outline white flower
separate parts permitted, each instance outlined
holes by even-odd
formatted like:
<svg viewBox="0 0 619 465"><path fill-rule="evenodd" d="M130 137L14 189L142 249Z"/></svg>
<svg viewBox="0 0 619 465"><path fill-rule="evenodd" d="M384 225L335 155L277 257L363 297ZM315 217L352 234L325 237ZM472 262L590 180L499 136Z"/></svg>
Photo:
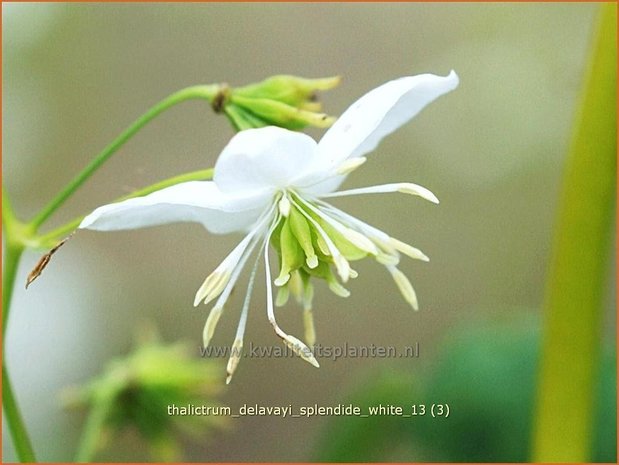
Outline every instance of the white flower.
<svg viewBox="0 0 619 465"><path fill-rule="evenodd" d="M311 307L313 289L310 277L323 278L335 294L345 297L350 293L341 285L358 274L350 267L350 262L370 255L386 267L406 301L417 310L417 297L409 281L397 267L401 254L425 261L429 260L421 251L396 239L327 203L329 198L364 194L398 192L416 195L438 204L437 198L428 190L413 183L394 183L341 191L336 191L347 175L365 162L364 156L374 149L382 139L412 118L436 98L454 89L459 83L454 71L445 77L428 74L400 78L386 83L364 95L345 111L318 143L306 135L275 127L246 130L236 134L222 152L215 166L213 181L196 181L179 184L142 197L100 207L84 219L79 228L106 231L138 228L173 222L198 222L213 233L245 232L245 237L204 282L197 292L194 304L215 302L204 328L204 346L209 344L218 320L242 270L256 249L260 251L253 265L228 368L228 383L239 360L252 290L261 253L264 259L267 290L267 315L278 336L301 357L314 365L319 366L311 351L315 339ZM276 304L284 304L291 292L303 306L306 344L282 330L277 324L274 313L273 284L279 288ZM272 282L268 243L273 245L280 258L280 272Z"/></svg>

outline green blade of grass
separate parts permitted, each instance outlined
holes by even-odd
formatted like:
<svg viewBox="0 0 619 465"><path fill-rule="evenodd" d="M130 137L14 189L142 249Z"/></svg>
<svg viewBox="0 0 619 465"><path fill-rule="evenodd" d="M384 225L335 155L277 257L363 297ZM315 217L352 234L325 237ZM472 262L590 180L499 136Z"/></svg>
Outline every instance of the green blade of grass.
<svg viewBox="0 0 619 465"><path fill-rule="evenodd" d="M616 187L616 70L616 3L602 4L588 70L566 165L544 302L544 332L534 427L533 462L590 462L595 390L598 378L599 354L602 342L603 301L608 284L608 259L610 254L612 225Z"/></svg>

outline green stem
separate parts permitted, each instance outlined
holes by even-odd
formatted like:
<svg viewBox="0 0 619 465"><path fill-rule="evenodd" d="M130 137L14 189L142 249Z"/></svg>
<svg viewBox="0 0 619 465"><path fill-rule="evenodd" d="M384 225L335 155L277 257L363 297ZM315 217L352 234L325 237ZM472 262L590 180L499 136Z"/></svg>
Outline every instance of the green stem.
<svg viewBox="0 0 619 465"><path fill-rule="evenodd" d="M611 245L614 205L616 161L616 3L603 4L582 101L568 158L554 239L544 304L545 321L534 431L533 462L591 462L591 443L595 433L592 428L602 334L603 301L608 280L608 259Z"/></svg>
<svg viewBox="0 0 619 465"><path fill-rule="evenodd" d="M167 109L179 103L187 100L199 98L212 101L221 86L215 85L200 85L186 88L176 92L158 103L152 107L135 121L123 132L97 155L84 170L77 175L57 196L42 209L36 217L32 220L31 225L36 229L42 225L90 176L135 134L145 125Z"/></svg>
<svg viewBox="0 0 619 465"><path fill-rule="evenodd" d="M13 214L7 194L3 187L2 196L2 219L5 244L3 262L2 285L2 344L3 348L2 385L2 399L3 411L12 436L18 459L22 462L32 462L36 460L29 436L15 399L10 378L6 364L4 347L6 339L6 331L17 270L24 247L14 233L19 230L20 224Z"/></svg>
<svg viewBox="0 0 619 465"><path fill-rule="evenodd" d="M219 86L195 86L176 92L153 107L140 117L116 139L110 144L80 173L27 225L21 223L15 217L3 185L2 194L2 218L5 242L2 283L2 323L3 345L6 340L5 335L8 325L12 293L18 265L26 243L30 248L37 244L43 245L48 241L56 240L73 231L84 217L77 218L71 222L54 230L44 236L34 237L34 232L104 163L126 142L146 124L167 109L176 104L189 99L200 98L210 100L216 95ZM18 457L21 462L35 462L35 455L25 425L16 402L5 361L3 358L3 388L2 399L4 413L12 435ZM96 439L107 414L100 407L91 412L78 457L87 460L96 452ZM157 183L120 198L118 201L149 194L160 189L186 181L212 179L213 169L208 169L177 176ZM111 408L112 398L107 409Z"/></svg>
<svg viewBox="0 0 619 465"><path fill-rule="evenodd" d="M3 347L6 340L6 332L12 296L16 274L20 259L23 252L23 246L11 243L12 239L9 237L10 233L8 227L5 231L5 247L3 264L2 287L2 327Z"/></svg>
<svg viewBox="0 0 619 465"><path fill-rule="evenodd" d="M125 200L132 198L144 196L164 188L169 187L184 182L200 180L210 180L213 176L213 169L201 170L172 177L148 186L117 199L114 202ZM42 246L53 246L56 242L72 232L76 229L84 218L84 216L80 216L61 226L43 235L41 235L38 239Z"/></svg>
<svg viewBox="0 0 619 465"><path fill-rule="evenodd" d="M10 430L17 455L20 462L24 462L31 463L36 462L35 454L28 434L14 396L11 382L5 362L3 360L2 375L2 398L3 412Z"/></svg>

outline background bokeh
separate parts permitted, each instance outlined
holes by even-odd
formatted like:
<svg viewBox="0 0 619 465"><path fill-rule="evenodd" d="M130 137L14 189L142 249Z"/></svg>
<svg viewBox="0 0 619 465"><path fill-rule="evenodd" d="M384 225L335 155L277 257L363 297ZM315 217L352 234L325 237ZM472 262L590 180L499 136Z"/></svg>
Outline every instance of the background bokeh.
<svg viewBox="0 0 619 465"><path fill-rule="evenodd" d="M487 321L509 327L538 318L561 174L597 5L585 4L3 4L3 102L2 179L22 220L30 217L120 131L152 104L183 86L224 81L237 86L282 73L312 77L343 75L342 86L321 96L328 113L338 114L364 92L394 77L425 72L444 74L455 68L461 78L460 88L428 107L419 117L383 142L364 167L349 177L347 187L408 180L429 187L441 200L440 207L412 198L381 196L338 200L340 207L422 249L432 260L428 263L406 262L403 267L420 296L420 312L411 313L382 267L365 260L356 267L361 276L350 284L352 295L344 301L320 285L314 302L319 343L326 345L421 345L419 359L357 359L323 360L319 371L298 359L245 359L220 400L234 409L243 404L284 405L336 405L363 389L378 372L410 381L435 374L442 349L458 328L481 326ZM76 446L83 417L62 410L57 397L62 388L95 376L109 358L126 352L139 322L153 320L167 341L183 339L194 342L197 355L208 307L192 308L194 291L240 238L210 235L198 226L178 224L131 232L77 234L55 257L43 276L27 292L17 287L7 345L15 386L42 461L68 461ZM189 102L171 109L132 139L49 223L56 226L118 196L172 175L210 167L232 134L228 122L201 102ZM328 418L286 419L264 417L233 420L229 429L187 444L189 461L303 461L332 457L325 448L325 436L332 426ZM257 286L246 339L256 345L279 344L265 317L263 288ZM415 447L404 443L379 450L377 460L425 460L423 436ZM241 303L238 295L221 320L214 339L216 345L231 344ZM106 460L145 458L139 442L129 435L100 457ZM278 312L281 326L302 335L301 313L291 304ZM614 347L614 289L608 289L607 346ZM39 257L37 253L26 254L18 279L20 283ZM6 462L15 458L6 435L2 450ZM508 407L512 385L502 387ZM391 427L409 428L403 419ZM226 364L221 360L222 383Z"/></svg>

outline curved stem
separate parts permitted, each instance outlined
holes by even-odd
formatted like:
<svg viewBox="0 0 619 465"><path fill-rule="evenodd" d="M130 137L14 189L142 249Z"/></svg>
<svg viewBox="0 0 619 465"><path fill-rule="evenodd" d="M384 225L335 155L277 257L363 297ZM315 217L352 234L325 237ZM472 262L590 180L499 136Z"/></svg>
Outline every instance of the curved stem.
<svg viewBox="0 0 619 465"><path fill-rule="evenodd" d="M18 266L23 250L23 246L15 244L15 238L11 237L11 227L16 221L12 213L6 192L3 192L2 213L3 224L5 235L5 246L3 263L2 286L2 342L3 346L2 375L2 398L3 412L12 435L13 441L18 458L21 462L32 462L36 460L29 436L15 399L8 371L6 365L4 345L6 340L6 332L13 290Z"/></svg>
<svg viewBox="0 0 619 465"><path fill-rule="evenodd" d="M612 239L612 225L616 181L616 3L602 4L599 27L593 48L588 74L583 91L583 97L566 166L543 309L545 316L540 372L538 385L532 461L539 462L590 462L595 408L595 392L597 388L599 358L602 341L603 300L608 280L608 260Z"/></svg>
<svg viewBox="0 0 619 465"><path fill-rule="evenodd" d="M25 462L32 463L37 461L24 423L15 399L9 375L5 364L3 361L2 374L2 396L3 412L10 430L17 455L20 462Z"/></svg>
<svg viewBox="0 0 619 465"><path fill-rule="evenodd" d="M202 170L184 174L173 177L148 186L116 199L114 202L118 202L132 198L144 196L164 188L169 187L184 182L200 180L208 180L212 179L214 169L210 169ZM77 228L85 216L80 216L61 226L45 234L41 235L38 239L42 245L56 242L72 232Z"/></svg>
<svg viewBox="0 0 619 465"><path fill-rule="evenodd" d="M32 227L36 229L42 225L86 180L122 146L143 127L157 116L172 106L184 101L197 98L204 99L212 101L219 89L219 85L200 85L186 88L172 94L152 107L135 121L113 141L106 147L89 163L85 169L81 172L53 199L43 208L31 222Z"/></svg>
<svg viewBox="0 0 619 465"><path fill-rule="evenodd" d="M3 348L5 343L7 326L15 278L19 261L23 252L23 246L12 244L9 231L5 230L5 250L3 263L2 284L2 338Z"/></svg>
<svg viewBox="0 0 619 465"><path fill-rule="evenodd" d="M15 279L18 266L24 247L20 242L15 232L19 227L19 222L13 212L9 197L3 185L2 188L2 226L4 238L4 253L2 263L2 348L4 349L6 338L7 325Z"/></svg>

